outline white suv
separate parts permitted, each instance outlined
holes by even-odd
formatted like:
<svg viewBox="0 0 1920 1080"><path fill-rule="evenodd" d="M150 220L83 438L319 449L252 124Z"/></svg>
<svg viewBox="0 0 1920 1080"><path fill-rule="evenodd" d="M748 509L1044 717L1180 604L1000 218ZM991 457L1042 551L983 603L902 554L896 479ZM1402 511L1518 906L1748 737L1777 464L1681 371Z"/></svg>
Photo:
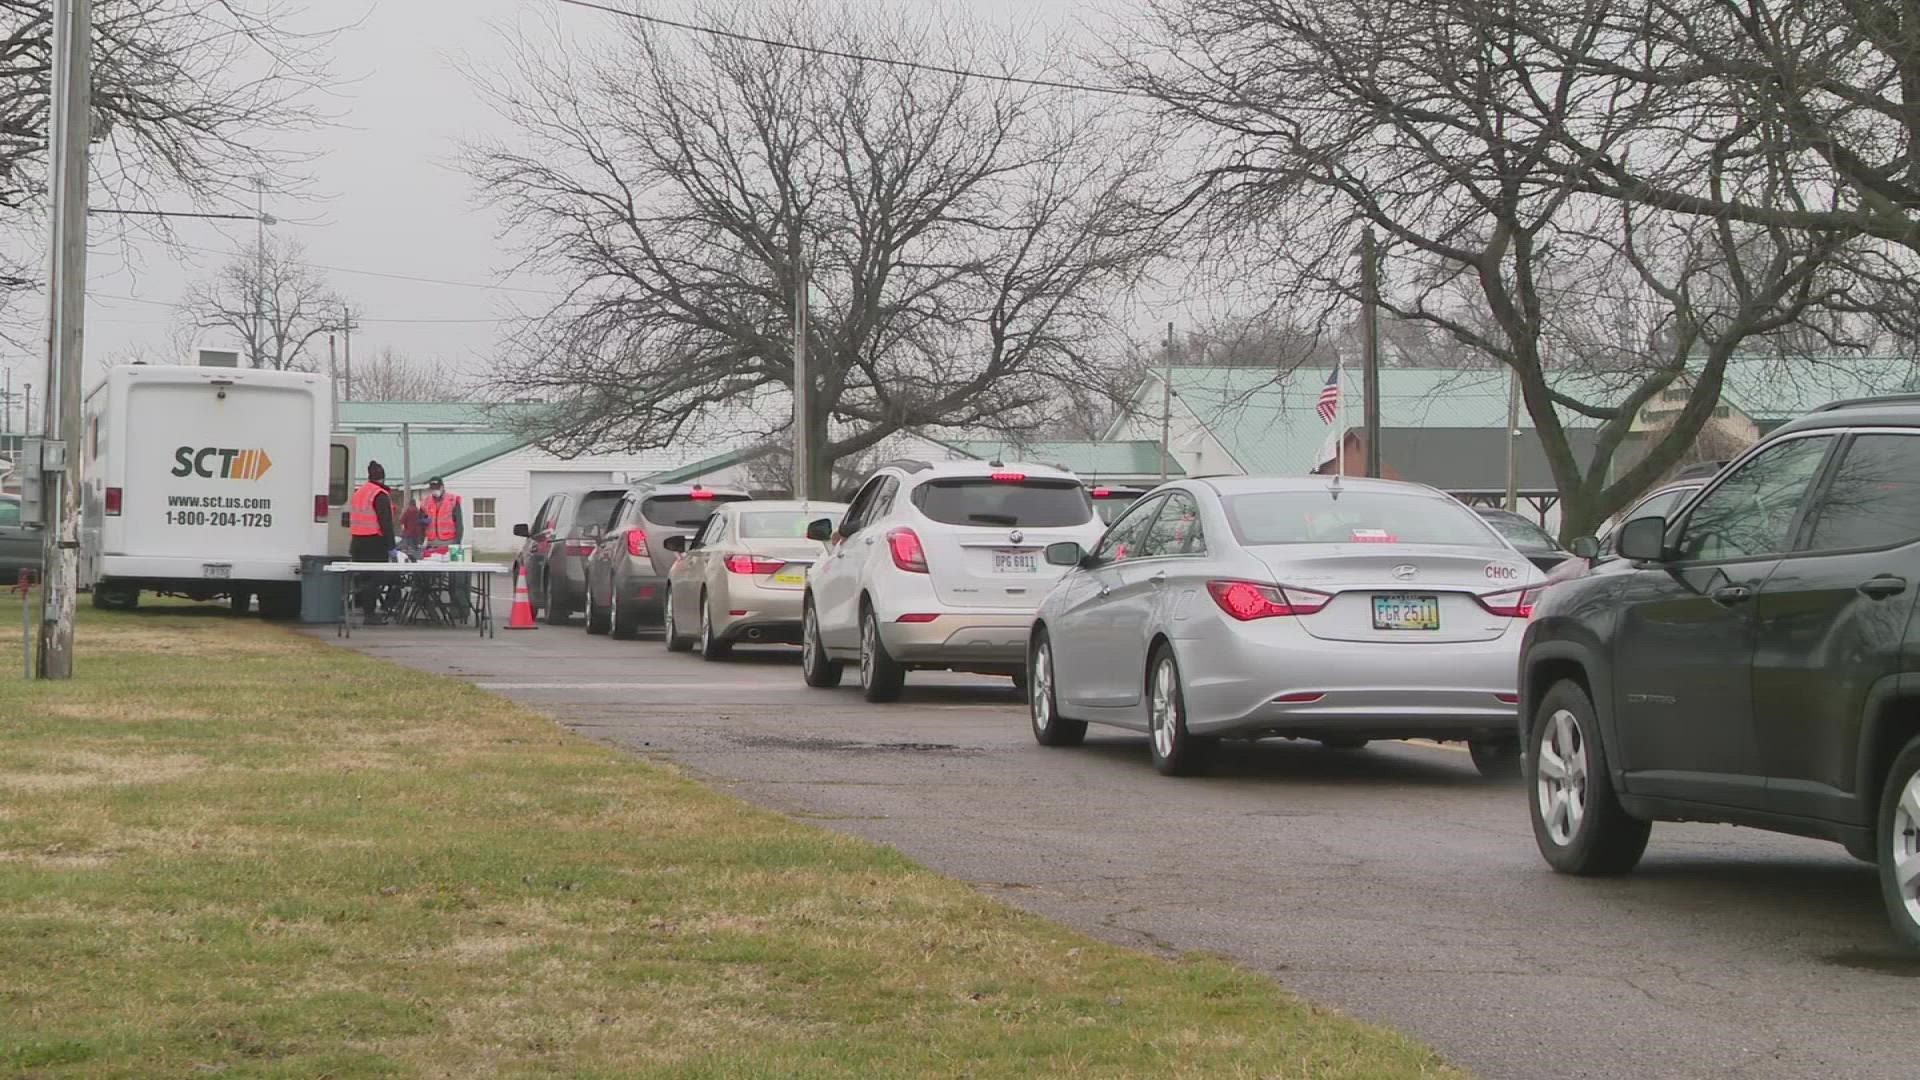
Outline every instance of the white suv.
<svg viewBox="0 0 1920 1080"><path fill-rule="evenodd" d="M808 536L829 542L828 552L809 571L803 611L803 670L808 686L838 686L845 661L857 661L865 699L878 702L896 699L909 669L942 669L1022 677L1033 612L1063 571L1043 559L1045 546L1062 540L1094 545L1104 528L1083 485L1072 473L1046 466L971 462L894 462L882 467L859 490L836 531L827 520L812 522Z"/></svg>

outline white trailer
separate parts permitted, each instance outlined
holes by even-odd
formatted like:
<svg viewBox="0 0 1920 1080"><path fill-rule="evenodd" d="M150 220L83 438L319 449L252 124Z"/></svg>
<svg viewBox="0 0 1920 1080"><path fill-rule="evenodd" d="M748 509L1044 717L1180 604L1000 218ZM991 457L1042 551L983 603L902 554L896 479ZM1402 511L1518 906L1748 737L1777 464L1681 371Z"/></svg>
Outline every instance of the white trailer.
<svg viewBox="0 0 1920 1080"><path fill-rule="evenodd" d="M352 478L351 447L331 445L331 381L317 374L210 367L132 365L113 368L85 400L81 577L99 607L132 607L143 590L204 600L227 596L240 611L256 596L264 615L286 618L299 614L301 557L327 554Z"/></svg>

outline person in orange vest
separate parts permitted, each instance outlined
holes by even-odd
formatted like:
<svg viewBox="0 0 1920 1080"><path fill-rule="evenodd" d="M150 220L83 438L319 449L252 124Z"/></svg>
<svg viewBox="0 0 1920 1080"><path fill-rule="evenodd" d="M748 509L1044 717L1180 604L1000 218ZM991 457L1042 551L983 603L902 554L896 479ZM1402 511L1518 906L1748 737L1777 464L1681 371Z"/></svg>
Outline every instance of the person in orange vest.
<svg viewBox="0 0 1920 1080"><path fill-rule="evenodd" d="M421 506L426 532L425 540L429 546L439 547L464 542L464 515L461 497L446 493L443 477L435 476L429 480L427 495Z"/></svg>
<svg viewBox="0 0 1920 1080"><path fill-rule="evenodd" d="M391 497L384 483L385 468L377 461L368 461L367 479L353 494L349 503L350 561L387 563L395 546L395 518ZM381 584L376 580L362 583L354 597L368 625L378 625L385 621L376 610Z"/></svg>

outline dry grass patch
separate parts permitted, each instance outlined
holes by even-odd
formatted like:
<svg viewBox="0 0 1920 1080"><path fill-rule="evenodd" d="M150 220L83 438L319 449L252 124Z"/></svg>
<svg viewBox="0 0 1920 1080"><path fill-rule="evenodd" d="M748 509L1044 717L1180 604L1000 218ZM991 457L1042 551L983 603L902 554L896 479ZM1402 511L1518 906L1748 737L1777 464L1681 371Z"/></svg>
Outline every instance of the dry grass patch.
<svg viewBox="0 0 1920 1080"><path fill-rule="evenodd" d="M1017 912L881 848L754 809L659 767L562 734L549 721L467 687L381 664L272 627L164 609L84 618L78 680L48 687L4 681L0 689L0 967L0 1070L30 1075L871 1077L1400 1077L1457 1075L1408 1039L1310 1007L1254 975L1203 957L1170 963L1101 944Z"/></svg>

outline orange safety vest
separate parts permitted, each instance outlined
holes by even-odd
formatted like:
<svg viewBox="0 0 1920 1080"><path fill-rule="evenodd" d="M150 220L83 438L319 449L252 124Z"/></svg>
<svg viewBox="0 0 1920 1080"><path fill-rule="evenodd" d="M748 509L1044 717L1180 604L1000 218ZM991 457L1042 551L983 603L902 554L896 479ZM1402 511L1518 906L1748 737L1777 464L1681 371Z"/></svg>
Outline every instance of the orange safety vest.
<svg viewBox="0 0 1920 1080"><path fill-rule="evenodd" d="M428 518L427 540L437 542L453 542L457 537L455 513L460 504L460 497L456 495L424 500L421 504Z"/></svg>
<svg viewBox="0 0 1920 1080"><path fill-rule="evenodd" d="M349 505L349 535L357 537L382 535L375 506L377 498L386 492L380 484L369 481L364 483L354 492Z"/></svg>

